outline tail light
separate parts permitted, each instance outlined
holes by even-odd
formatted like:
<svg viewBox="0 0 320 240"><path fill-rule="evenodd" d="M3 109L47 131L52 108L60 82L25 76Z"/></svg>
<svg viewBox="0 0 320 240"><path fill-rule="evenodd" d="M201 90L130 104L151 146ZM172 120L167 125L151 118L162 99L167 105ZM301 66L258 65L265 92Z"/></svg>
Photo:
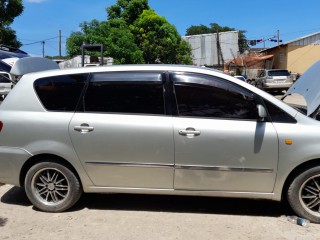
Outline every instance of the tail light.
<svg viewBox="0 0 320 240"><path fill-rule="evenodd" d="M0 121L0 133L3 127L3 123L4 122Z"/></svg>

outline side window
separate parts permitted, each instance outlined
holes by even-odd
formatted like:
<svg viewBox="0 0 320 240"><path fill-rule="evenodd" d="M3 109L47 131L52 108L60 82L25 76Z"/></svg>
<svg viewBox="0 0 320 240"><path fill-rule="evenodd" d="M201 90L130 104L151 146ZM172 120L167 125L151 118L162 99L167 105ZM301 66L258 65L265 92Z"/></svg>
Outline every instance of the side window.
<svg viewBox="0 0 320 240"><path fill-rule="evenodd" d="M84 98L83 109L86 112L115 113L151 114L165 114L163 84L161 78L161 74L157 73L145 73L120 72L116 73L103 73L93 74Z"/></svg>
<svg viewBox="0 0 320 240"><path fill-rule="evenodd" d="M237 119L256 120L258 116L256 102L253 94L247 90L217 78L211 78L210 81L206 80L202 81L209 84L196 84L190 82L196 82L191 79L185 79L189 76L183 76L185 82L177 82L174 84L179 116L186 116L210 118L233 119ZM201 76L196 76L200 82L201 80ZM195 78L195 76L191 76L191 78Z"/></svg>
<svg viewBox="0 0 320 240"><path fill-rule="evenodd" d="M76 75L66 75L49 77L37 79L34 83L34 88L40 100L45 108L50 111L65 111L69 112L71 111L75 111L78 102L82 91L88 77L88 74L78 74Z"/></svg>

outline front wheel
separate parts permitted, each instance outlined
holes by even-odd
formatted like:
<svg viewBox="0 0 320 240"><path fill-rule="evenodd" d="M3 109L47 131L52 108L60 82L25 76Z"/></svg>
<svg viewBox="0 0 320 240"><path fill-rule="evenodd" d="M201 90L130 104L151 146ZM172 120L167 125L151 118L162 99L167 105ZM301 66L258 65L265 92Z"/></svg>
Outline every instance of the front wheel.
<svg viewBox="0 0 320 240"><path fill-rule="evenodd" d="M65 166L59 163L53 162L48 161L35 164L34 166L30 168L26 175L25 182L25 188L27 196L34 206L40 210L48 212L60 212L66 210L74 205L79 199L82 193L81 185L76 175Z"/></svg>
<svg viewBox="0 0 320 240"><path fill-rule="evenodd" d="M291 183L288 189L287 195L287 199L291 207L295 213L301 217L308 219L315 223L320 223L320 165L309 169L303 172L296 177Z"/></svg>

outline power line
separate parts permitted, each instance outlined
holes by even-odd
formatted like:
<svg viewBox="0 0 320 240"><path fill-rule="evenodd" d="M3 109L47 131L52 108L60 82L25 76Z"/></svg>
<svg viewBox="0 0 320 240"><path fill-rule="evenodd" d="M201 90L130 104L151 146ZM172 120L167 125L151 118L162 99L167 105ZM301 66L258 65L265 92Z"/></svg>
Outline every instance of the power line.
<svg viewBox="0 0 320 240"><path fill-rule="evenodd" d="M23 46L33 45L34 44L43 43L43 42L55 39L59 38L59 36L54 37L50 38L37 41L30 43L23 44Z"/></svg>

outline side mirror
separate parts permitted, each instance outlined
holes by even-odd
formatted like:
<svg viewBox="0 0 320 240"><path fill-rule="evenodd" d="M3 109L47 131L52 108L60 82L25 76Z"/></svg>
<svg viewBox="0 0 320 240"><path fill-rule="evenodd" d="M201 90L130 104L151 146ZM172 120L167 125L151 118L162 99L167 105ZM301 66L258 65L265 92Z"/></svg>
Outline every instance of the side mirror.
<svg viewBox="0 0 320 240"><path fill-rule="evenodd" d="M265 119L266 117L267 119L268 114L267 116L267 112L264 106L260 104L258 104L257 107L258 111L259 121L264 121Z"/></svg>

